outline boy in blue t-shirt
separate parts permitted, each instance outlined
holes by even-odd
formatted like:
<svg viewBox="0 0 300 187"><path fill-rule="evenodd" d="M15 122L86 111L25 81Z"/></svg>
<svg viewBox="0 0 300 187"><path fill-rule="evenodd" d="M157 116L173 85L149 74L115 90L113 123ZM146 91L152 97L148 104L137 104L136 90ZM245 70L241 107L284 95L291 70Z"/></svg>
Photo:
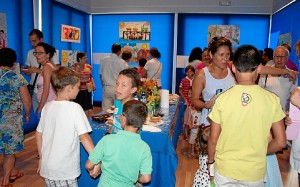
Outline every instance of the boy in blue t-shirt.
<svg viewBox="0 0 300 187"><path fill-rule="evenodd" d="M113 114L113 124L109 131L109 133L115 134L117 132L122 129L119 117L122 113L123 106L127 101L135 99L134 98L134 93L136 93L138 87L139 81L139 75L136 70L132 68L127 68L129 69L125 69L120 72L116 81L115 89L115 93L116 99L114 104L115 108Z"/></svg>
<svg viewBox="0 0 300 187"><path fill-rule="evenodd" d="M147 143L145 143L137 133L140 128L142 128L147 116L147 106L143 102L135 100L130 100L123 105L123 114L119 117L123 131L119 131L118 133L103 137L98 143L95 148L90 154L88 161L86 163L86 168L92 175L95 165L101 164L102 174L98 186L112 186L133 187L136 182L143 183L147 183L151 181L152 163L152 158L150 148Z"/></svg>

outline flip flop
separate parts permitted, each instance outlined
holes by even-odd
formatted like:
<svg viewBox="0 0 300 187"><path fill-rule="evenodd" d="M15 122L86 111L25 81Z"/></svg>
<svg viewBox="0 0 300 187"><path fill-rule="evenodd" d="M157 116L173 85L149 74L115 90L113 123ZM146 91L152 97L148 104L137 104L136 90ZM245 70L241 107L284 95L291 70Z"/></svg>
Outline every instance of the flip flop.
<svg viewBox="0 0 300 187"><path fill-rule="evenodd" d="M9 180L12 184L15 180L24 176L24 173L19 171L18 170L17 174L13 175L12 174L9 178ZM8 187L10 187L9 185Z"/></svg>

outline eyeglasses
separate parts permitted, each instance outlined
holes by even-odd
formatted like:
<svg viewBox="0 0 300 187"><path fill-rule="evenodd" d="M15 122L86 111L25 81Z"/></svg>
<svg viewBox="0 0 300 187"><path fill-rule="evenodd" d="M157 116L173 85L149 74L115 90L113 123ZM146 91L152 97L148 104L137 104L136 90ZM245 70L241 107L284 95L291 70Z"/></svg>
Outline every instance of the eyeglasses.
<svg viewBox="0 0 300 187"><path fill-rule="evenodd" d="M33 52L33 55L36 56L41 55L47 53L45 52Z"/></svg>
<svg viewBox="0 0 300 187"><path fill-rule="evenodd" d="M288 57L286 56L274 56L274 58L280 59Z"/></svg>

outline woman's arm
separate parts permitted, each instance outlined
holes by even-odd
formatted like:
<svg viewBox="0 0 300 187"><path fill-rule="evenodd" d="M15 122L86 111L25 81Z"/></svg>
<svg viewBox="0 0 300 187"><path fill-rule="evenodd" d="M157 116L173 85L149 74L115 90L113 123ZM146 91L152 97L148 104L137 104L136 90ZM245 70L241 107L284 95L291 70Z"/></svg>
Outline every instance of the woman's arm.
<svg viewBox="0 0 300 187"><path fill-rule="evenodd" d="M192 94L191 101L194 106L198 109L205 108L206 106L204 102L200 99L201 97L202 91L205 87L205 78L204 71L202 70L200 70L196 72L192 85Z"/></svg>
<svg viewBox="0 0 300 187"><path fill-rule="evenodd" d="M31 103L31 99L27 86L21 86L19 89L21 100L24 106L25 110L25 118L26 122L29 122L30 120L30 115Z"/></svg>
<svg viewBox="0 0 300 187"><path fill-rule="evenodd" d="M47 65L44 65L42 73L43 79L43 90L37 111L39 113L40 113L45 104L47 100L49 95L51 82L50 81L53 70L54 69L50 66L46 64Z"/></svg>
<svg viewBox="0 0 300 187"><path fill-rule="evenodd" d="M147 174L146 176L146 174L144 175L140 174L138 178L138 182L143 183L147 183L151 181L151 174Z"/></svg>

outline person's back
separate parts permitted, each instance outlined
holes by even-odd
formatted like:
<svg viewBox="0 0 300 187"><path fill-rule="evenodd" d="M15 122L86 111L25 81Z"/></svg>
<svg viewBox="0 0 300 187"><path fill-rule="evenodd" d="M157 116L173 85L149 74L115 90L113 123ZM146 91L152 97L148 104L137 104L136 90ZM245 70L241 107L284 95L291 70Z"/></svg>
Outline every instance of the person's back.
<svg viewBox="0 0 300 187"><path fill-rule="evenodd" d="M77 186L77 178L80 174L80 156L79 152L80 148L80 141L88 153L90 153L94 146L88 133L91 131L91 127L81 106L71 100L75 99L79 91L80 81L79 75L73 70L66 67L61 67L55 71L51 77L51 83L57 94L57 98L53 101L47 103L43 108L41 118L36 131L37 146L40 158L39 169L41 176L45 178L45 182L47 186L57 186L55 185L67 186L67 184Z"/></svg>
<svg viewBox="0 0 300 187"><path fill-rule="evenodd" d="M285 146L286 141L283 123L283 119L285 115L281 108L279 98L274 94L256 85L255 81L258 75L257 68L260 62L260 54L256 48L252 46L246 45L238 48L234 56L233 71L235 73L238 85L231 88L218 96L209 116L211 120L211 133L208 141L209 151L208 163L212 165L215 161L215 182L217 186L226 185L229 181L233 184L237 185L256 186L263 186L266 169L266 154L276 152ZM268 138L270 134L271 128L273 133L273 139L268 142Z"/></svg>
<svg viewBox="0 0 300 187"><path fill-rule="evenodd" d="M152 164L152 158L149 145L141 139L140 133L138 135L138 130L142 128L142 126L146 119L147 113L147 106L143 102L135 100L131 100L124 103L123 114L119 117L122 124L123 131L120 131L116 134L108 135L102 138L90 155L89 159L86 163L86 167L89 172L95 169L95 165L101 164L102 174L98 186L133 187L135 182L143 183L147 183L151 180Z"/></svg>

